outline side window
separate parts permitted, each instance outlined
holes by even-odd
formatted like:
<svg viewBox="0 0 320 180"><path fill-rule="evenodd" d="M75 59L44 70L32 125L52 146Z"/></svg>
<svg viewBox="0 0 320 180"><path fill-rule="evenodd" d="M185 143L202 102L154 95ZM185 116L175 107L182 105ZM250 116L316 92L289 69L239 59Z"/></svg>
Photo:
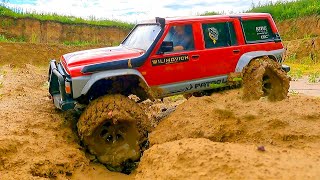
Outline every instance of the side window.
<svg viewBox="0 0 320 180"><path fill-rule="evenodd" d="M165 41L172 41L173 43L174 48L173 51L182 51L193 50L194 48L194 40L192 30L192 25L178 25L176 26L172 26L169 31L164 40Z"/></svg>
<svg viewBox="0 0 320 180"><path fill-rule="evenodd" d="M260 20L243 20L242 23L244 33L247 44L248 43L267 42L273 40L273 33L267 19L262 19Z"/></svg>
<svg viewBox="0 0 320 180"><path fill-rule="evenodd" d="M237 41L235 32L234 28L233 23L229 22L226 22L222 23L202 24L203 35L204 35L205 48L209 48L222 47L232 46L237 44Z"/></svg>

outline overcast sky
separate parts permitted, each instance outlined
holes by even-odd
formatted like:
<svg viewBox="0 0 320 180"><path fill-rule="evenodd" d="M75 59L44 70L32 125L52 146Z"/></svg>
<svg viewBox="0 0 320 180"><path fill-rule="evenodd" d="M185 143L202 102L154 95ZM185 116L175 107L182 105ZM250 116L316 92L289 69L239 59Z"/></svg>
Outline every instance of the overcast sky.
<svg viewBox="0 0 320 180"><path fill-rule="evenodd" d="M142 20L153 18L157 16L161 17L184 16L197 15L207 11L226 12L224 13L241 12L250 9L253 1L256 5L259 1L255 0L159 0L155 1L149 0L9 0L9 7L18 7L28 11L47 12L54 12L60 14L77 16L86 18L90 16L93 16L97 18L110 19L114 19L136 23ZM278 0L261 0L260 2L263 4L271 1L275 2Z"/></svg>

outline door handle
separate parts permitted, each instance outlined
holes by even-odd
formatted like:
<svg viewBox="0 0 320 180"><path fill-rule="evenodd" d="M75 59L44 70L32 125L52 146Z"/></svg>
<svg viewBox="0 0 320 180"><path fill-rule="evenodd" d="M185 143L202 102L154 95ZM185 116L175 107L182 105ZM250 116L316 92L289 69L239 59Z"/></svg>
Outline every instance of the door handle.
<svg viewBox="0 0 320 180"><path fill-rule="evenodd" d="M192 55L192 57L191 55L192 59L197 59L201 56L199 55Z"/></svg>
<svg viewBox="0 0 320 180"><path fill-rule="evenodd" d="M241 51L238 49L234 50L233 49L233 53L239 53Z"/></svg>

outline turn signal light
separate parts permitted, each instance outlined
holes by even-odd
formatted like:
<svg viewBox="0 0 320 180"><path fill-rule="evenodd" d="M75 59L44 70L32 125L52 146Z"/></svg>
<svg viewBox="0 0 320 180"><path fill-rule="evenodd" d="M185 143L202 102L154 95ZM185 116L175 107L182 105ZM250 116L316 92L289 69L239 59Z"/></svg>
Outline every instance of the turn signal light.
<svg viewBox="0 0 320 180"><path fill-rule="evenodd" d="M65 91L67 94L71 94L71 86L70 82L65 82Z"/></svg>

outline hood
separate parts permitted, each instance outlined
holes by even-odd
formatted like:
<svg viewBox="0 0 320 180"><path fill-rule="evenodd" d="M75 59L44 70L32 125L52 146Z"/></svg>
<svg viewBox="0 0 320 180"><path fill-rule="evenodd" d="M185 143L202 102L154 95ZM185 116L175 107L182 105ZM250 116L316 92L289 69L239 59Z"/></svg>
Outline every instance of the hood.
<svg viewBox="0 0 320 180"><path fill-rule="evenodd" d="M64 65L69 68L72 67L89 65L102 63L120 60L132 58L135 58L141 56L144 52L143 50L131 49L129 49L123 46L120 46L116 47L111 47L95 49L82 51L75 52L63 55L61 60L62 60Z"/></svg>

